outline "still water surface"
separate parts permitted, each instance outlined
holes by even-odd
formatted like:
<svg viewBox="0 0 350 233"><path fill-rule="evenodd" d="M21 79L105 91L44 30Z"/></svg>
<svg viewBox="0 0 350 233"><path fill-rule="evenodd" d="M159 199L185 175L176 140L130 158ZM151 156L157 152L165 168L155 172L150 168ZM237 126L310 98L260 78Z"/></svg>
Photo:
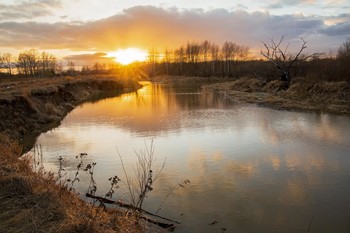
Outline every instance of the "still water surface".
<svg viewBox="0 0 350 233"><path fill-rule="evenodd" d="M153 140L159 164L166 158L166 166L145 201L144 208L154 213L164 198L172 187L183 180L188 179L192 182L185 188L176 189L168 198L159 213L164 216L182 222L176 232L230 232L307 232L312 218L311 232L350 232L350 117L280 111L248 105L239 105L230 103L223 97L210 92L202 92L198 85L155 84L147 83L145 87L134 93L82 105L71 112L59 127L41 135L36 142L42 146L45 168L57 172L59 156L65 157L66 172L75 173L77 163L75 156L82 152L89 153L85 163L98 162L94 171L98 189L97 193L103 196L109 189L108 177L117 175L124 180L124 177L117 151L121 154L129 174L133 174L132 167L136 160L135 152L148 146ZM113 197L127 201L128 197L125 183L121 184ZM83 194L87 190L89 178L81 173L81 181L75 188Z"/></svg>

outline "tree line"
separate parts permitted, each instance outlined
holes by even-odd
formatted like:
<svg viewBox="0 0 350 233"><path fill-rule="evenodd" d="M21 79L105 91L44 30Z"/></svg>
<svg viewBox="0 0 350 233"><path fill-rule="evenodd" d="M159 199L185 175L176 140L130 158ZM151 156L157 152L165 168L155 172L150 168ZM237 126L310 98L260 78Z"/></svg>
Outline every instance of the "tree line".
<svg viewBox="0 0 350 233"><path fill-rule="evenodd" d="M313 77L317 79L337 81L342 80L350 81L350 70L347 65L350 64L350 39L344 42L339 48L337 52L333 57L322 53L310 55L304 54L304 48L306 48L306 42L302 40L301 48L296 55L288 52L288 44L284 49L282 46L283 36L280 41L268 43L262 43L263 50L260 53L267 59L257 59L250 56L250 50L248 46L238 44L234 42L226 41L221 46L209 40L188 42L172 50L166 49L159 51L154 48L150 49L147 61L130 64L128 68L137 69L150 77L161 75L186 76L221 77L237 77L253 75L270 79L278 78L284 75ZM35 49L31 49L21 52L16 59L11 53L6 53L0 54L0 75L12 75L38 77L64 75L75 75L106 74L122 72L125 67L116 63L102 63L96 62L91 65L85 65L78 69L72 61L68 61L66 67L63 67L62 62L59 62L55 56L46 52L40 52Z"/></svg>
<svg viewBox="0 0 350 233"><path fill-rule="evenodd" d="M162 53L151 48L150 55L148 62L141 67L149 76L166 75L176 75L214 77L231 77L254 76L267 79L283 79L288 87L292 77L308 77L316 80L339 81L346 81L350 82L350 39L341 44L335 54L316 53L312 54L306 54L307 42L301 38L300 43L300 48L294 54L288 50L289 44L284 45L285 39L283 35L279 41L262 42L262 47L261 54L263 58L258 59L250 56L250 52L249 47L231 42L225 42L221 47L216 44L206 40L202 42L189 42L172 51L166 50Z"/></svg>
<svg viewBox="0 0 350 233"><path fill-rule="evenodd" d="M180 46L179 48L172 50L165 49L162 53L152 49L149 52L149 58L148 65L150 65L149 72L152 77L159 74L176 75L207 76L227 76L232 77L236 68L236 64L240 61L247 61L249 56L249 46L239 45L234 42L227 41L220 46L213 42L206 40L201 42L193 41Z"/></svg>
<svg viewBox="0 0 350 233"><path fill-rule="evenodd" d="M17 71L16 75L25 76L33 76L31 77L40 76L52 76L57 72L58 66L57 60L55 56L44 51L44 52L39 53L39 51L35 49L31 49L21 52L16 59L11 53L0 54L0 67L4 70L6 75L13 75L15 70Z"/></svg>
<svg viewBox="0 0 350 233"><path fill-rule="evenodd" d="M42 77L63 76L70 75L68 76L81 75L99 74L110 73L118 69L120 65L113 63L102 63L96 62L92 65L83 65L81 69L77 67L74 62L70 61L66 62L66 65L63 65L62 61L58 61L55 55L48 53L44 51L40 52L35 49L30 49L19 53L18 57L13 56L11 53L6 53L0 54L0 76L14 76L14 75L22 77Z"/></svg>
<svg viewBox="0 0 350 233"><path fill-rule="evenodd" d="M160 73L160 66L164 66L165 74L172 75L183 75L208 76L219 75L232 76L237 62L247 60L249 53L249 47L240 45L233 42L225 42L221 47L212 42L206 40L202 42L188 42L177 49L171 50L165 49L162 53L154 49L150 49L147 61L137 64L148 72L150 76ZM64 70L62 64L58 62L55 56L46 52L40 52L35 49L32 49L21 52L17 58L8 53L0 54L0 67L5 74L9 75L13 75L16 68L16 75L37 77L44 76L52 76L59 73L66 75L107 73L119 69L121 65L109 63L108 64L96 62L92 65L84 65L81 69L77 69L75 65L72 61L68 61L67 65Z"/></svg>

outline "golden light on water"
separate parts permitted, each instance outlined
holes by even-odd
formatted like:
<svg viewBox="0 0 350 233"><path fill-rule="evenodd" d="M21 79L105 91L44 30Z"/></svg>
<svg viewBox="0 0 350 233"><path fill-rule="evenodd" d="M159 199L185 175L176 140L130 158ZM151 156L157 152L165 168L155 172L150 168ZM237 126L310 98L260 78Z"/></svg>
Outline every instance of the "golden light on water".
<svg viewBox="0 0 350 233"><path fill-rule="evenodd" d="M148 53L144 50L137 48L128 48L124 49L120 49L114 52L111 52L106 55L109 57L114 57L114 60L119 63L123 65L127 65L138 61L144 61L147 59L148 55Z"/></svg>

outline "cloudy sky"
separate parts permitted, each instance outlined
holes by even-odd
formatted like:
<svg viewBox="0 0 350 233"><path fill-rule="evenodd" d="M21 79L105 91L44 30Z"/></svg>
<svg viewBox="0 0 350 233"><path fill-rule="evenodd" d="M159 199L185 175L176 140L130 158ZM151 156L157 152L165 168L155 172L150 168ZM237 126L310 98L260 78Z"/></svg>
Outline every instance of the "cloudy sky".
<svg viewBox="0 0 350 233"><path fill-rule="evenodd" d="M249 46L252 51L259 51L262 47L261 41L266 41L272 38L278 39L284 34L292 46L297 46L302 36L308 43L308 53L335 51L341 43L350 38L350 0L268 0L264 1L256 0L237 1L233 0L218 0L214 1L204 0L156 0L152 1L140 0L130 0L126 1L116 0L0 0L0 53L9 52L16 54L20 51L31 48L35 48L53 53L58 57L77 56L83 58L85 54L91 54L86 58L93 59L100 55L117 50L118 48L137 47L144 49L155 47L160 50L169 49L180 46L188 41L202 41L207 39L220 45L226 41L232 41L238 44Z"/></svg>

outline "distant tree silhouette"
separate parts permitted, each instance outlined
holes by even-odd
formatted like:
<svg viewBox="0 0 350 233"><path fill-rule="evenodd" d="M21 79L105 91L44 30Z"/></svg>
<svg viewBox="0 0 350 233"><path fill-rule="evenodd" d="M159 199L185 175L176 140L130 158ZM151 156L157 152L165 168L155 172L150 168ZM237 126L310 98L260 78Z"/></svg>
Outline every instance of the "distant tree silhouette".
<svg viewBox="0 0 350 233"><path fill-rule="evenodd" d="M75 63L71 61L68 61L67 66L68 69L67 70L68 75L74 76L76 73L75 67Z"/></svg>
<svg viewBox="0 0 350 233"><path fill-rule="evenodd" d="M350 59L350 39L347 40L347 41L342 44L338 50L337 57L339 59Z"/></svg>
<svg viewBox="0 0 350 233"><path fill-rule="evenodd" d="M190 41L171 52L166 49L163 54L163 59L155 59L154 51L150 51L149 60L153 67L158 63L163 63L155 73L158 74L179 75L202 76L208 77L217 75L228 76L234 76L235 74L237 62L246 59L249 53L249 47L238 45L232 42L226 42L221 49L219 45L207 40L201 41L203 42ZM154 72L152 68L152 71L150 76L153 76Z"/></svg>
<svg viewBox="0 0 350 233"><path fill-rule="evenodd" d="M210 47L211 63L211 75L215 75L216 73L216 62L217 64L220 59L220 55L219 53L220 49L219 46L213 43L212 43Z"/></svg>
<svg viewBox="0 0 350 233"><path fill-rule="evenodd" d="M6 69L8 75L12 75L14 66L15 65L14 63L14 59L11 53L5 53L2 55L0 55L0 67Z"/></svg>
<svg viewBox="0 0 350 233"><path fill-rule="evenodd" d="M0 54L0 75L1 73L1 69L5 68L4 67L4 63L3 56L4 55Z"/></svg>
<svg viewBox="0 0 350 233"><path fill-rule="evenodd" d="M341 45L338 50L337 57L337 58L339 65L338 69L339 75L341 79L346 79L349 83L350 81L350 71L349 67L350 61L350 39L349 39Z"/></svg>
<svg viewBox="0 0 350 233"><path fill-rule="evenodd" d="M18 74L28 76L50 76L55 75L58 66L56 57L53 55L46 52L39 53L38 50L34 49L30 49L22 52L19 54L16 65L17 66Z"/></svg>
<svg viewBox="0 0 350 233"><path fill-rule="evenodd" d="M57 60L55 56L46 52L42 52L41 55L40 63L39 68L41 76L48 76L55 75L57 67L58 67Z"/></svg>
<svg viewBox="0 0 350 233"><path fill-rule="evenodd" d="M29 76L33 76L33 77L38 74L38 70L40 62L40 57L39 52L35 49L31 49L20 53L18 57L17 65L18 73L24 75Z"/></svg>

